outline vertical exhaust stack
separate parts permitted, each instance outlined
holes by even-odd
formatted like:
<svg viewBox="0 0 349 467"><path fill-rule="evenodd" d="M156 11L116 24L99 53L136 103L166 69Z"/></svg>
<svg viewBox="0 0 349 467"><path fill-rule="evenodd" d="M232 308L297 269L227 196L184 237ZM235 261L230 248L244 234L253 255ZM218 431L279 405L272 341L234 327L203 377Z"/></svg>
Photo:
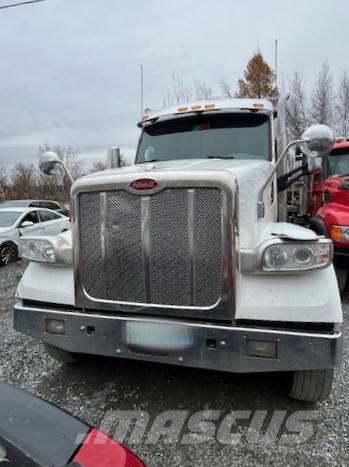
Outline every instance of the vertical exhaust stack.
<svg viewBox="0 0 349 467"><path fill-rule="evenodd" d="M287 102L291 96L291 92L287 92L282 95L278 101L277 110L277 116L276 137L277 145L278 149L276 153L281 154L283 150L287 147L288 141L287 125L286 120L286 116ZM287 221L287 192L285 191L280 193L279 194L279 221ZM279 167L278 172L278 176L279 176L289 171L288 162L287 157Z"/></svg>
<svg viewBox="0 0 349 467"><path fill-rule="evenodd" d="M113 147L108 150L108 155L107 160L108 168L112 169L113 168L117 168L121 166L121 159L120 152L120 148L116 147Z"/></svg>

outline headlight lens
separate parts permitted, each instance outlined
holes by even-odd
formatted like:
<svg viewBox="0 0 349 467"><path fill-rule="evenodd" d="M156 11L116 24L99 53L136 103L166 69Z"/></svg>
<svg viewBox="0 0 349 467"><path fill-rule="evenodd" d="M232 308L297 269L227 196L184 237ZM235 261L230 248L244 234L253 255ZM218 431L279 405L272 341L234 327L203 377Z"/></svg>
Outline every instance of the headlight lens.
<svg viewBox="0 0 349 467"><path fill-rule="evenodd" d="M56 259L53 246L51 242L45 239L24 239L20 239L18 248L20 257L27 259L31 261L44 262L55 263Z"/></svg>
<svg viewBox="0 0 349 467"><path fill-rule="evenodd" d="M342 242L349 242L349 226L332 226L330 229L330 234L331 238L335 241Z"/></svg>
<svg viewBox="0 0 349 467"><path fill-rule="evenodd" d="M20 257L37 262L45 262L63 265L73 265L73 258L72 245L67 239L59 235L57 236L27 237L20 238L18 248Z"/></svg>
<svg viewBox="0 0 349 467"><path fill-rule="evenodd" d="M295 244L296 243L280 243L271 245L264 250L262 258L262 269L269 272L276 271L290 271L307 270L326 267L330 265L332 260L332 243L328 241L327 242Z"/></svg>

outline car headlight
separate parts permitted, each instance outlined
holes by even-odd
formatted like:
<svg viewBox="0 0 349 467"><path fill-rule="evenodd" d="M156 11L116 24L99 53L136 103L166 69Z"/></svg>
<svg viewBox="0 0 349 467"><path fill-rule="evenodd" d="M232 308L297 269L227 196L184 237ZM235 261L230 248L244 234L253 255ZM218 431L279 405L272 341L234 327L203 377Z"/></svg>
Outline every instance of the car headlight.
<svg viewBox="0 0 349 467"><path fill-rule="evenodd" d="M18 248L19 256L30 261L60 264L72 264L72 248L65 238L51 236L49 237L26 237L19 240Z"/></svg>
<svg viewBox="0 0 349 467"><path fill-rule="evenodd" d="M333 252L332 242L328 240L323 240L315 243L307 242L302 243L286 242L282 242L270 245L263 251L261 264L262 270L267 272L280 271L290 272L295 271L303 271L326 267L330 265L332 260L332 250Z"/></svg>
<svg viewBox="0 0 349 467"><path fill-rule="evenodd" d="M330 236L334 241L343 242L349 242L349 226L332 226L330 229Z"/></svg>

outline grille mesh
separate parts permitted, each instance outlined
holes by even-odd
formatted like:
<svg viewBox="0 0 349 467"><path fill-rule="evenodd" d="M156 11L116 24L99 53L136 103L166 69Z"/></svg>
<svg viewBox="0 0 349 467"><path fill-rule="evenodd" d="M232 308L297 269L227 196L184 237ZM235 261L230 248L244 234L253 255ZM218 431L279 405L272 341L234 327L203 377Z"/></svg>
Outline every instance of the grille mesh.
<svg viewBox="0 0 349 467"><path fill-rule="evenodd" d="M161 202L156 202L151 204L151 216L152 220L151 237L151 281L152 285L151 290L151 297L155 303L165 303L173 305L186 305L190 304L190 260L189 255L188 214L188 198L187 191L183 190L165 190L161 195Z"/></svg>
<svg viewBox="0 0 349 467"><path fill-rule="evenodd" d="M101 217L101 196L98 192L80 194L80 211L79 216L80 238L80 271L81 279L87 293L94 298L117 301L182 306L211 306L219 299L222 288L223 247L222 242L222 196L219 188L194 188L193 210L190 212L189 190L185 188L169 188L148 197L149 209L149 223L142 226L142 197L122 190L106 191L106 215ZM103 260L101 239L103 218L105 223L105 261ZM147 228L150 250L145 249L144 232ZM194 244L190 247L191 238Z"/></svg>

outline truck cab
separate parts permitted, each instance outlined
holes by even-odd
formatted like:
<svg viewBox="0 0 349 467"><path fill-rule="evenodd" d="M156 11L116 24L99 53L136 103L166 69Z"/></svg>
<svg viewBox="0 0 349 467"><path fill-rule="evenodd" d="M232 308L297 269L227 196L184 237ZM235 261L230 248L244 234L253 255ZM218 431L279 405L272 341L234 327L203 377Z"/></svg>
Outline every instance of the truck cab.
<svg viewBox="0 0 349 467"><path fill-rule="evenodd" d="M278 110L267 100L233 99L225 101L201 101L148 112L138 124L141 130L135 165L95 173L74 181L71 192L73 231L56 237L35 237L23 239L19 254L31 261L19 284L14 312L14 325L16 330L41 340L50 356L66 363L78 361L83 355L94 354L231 372L280 372L287 378L287 393L296 400L315 401L328 397L332 386L334 369L340 360L342 311L336 278L332 264L332 241L310 230L288 222L288 206L280 186L288 186L294 171L288 172L295 145L301 147L307 161L322 157L333 147L333 134L326 126L311 127L300 140L288 142L286 138L285 115L286 99L280 99ZM41 157L40 168L48 175L60 161L51 152Z"/></svg>
<svg viewBox="0 0 349 467"><path fill-rule="evenodd" d="M312 188L311 190L313 195L310 201L310 206L311 224L318 233L325 235L332 239L334 246L334 263L336 270L340 289L343 290L347 282L349 266L349 141L344 138L338 138L333 149L328 156L324 159L323 170L316 173L313 177Z"/></svg>

